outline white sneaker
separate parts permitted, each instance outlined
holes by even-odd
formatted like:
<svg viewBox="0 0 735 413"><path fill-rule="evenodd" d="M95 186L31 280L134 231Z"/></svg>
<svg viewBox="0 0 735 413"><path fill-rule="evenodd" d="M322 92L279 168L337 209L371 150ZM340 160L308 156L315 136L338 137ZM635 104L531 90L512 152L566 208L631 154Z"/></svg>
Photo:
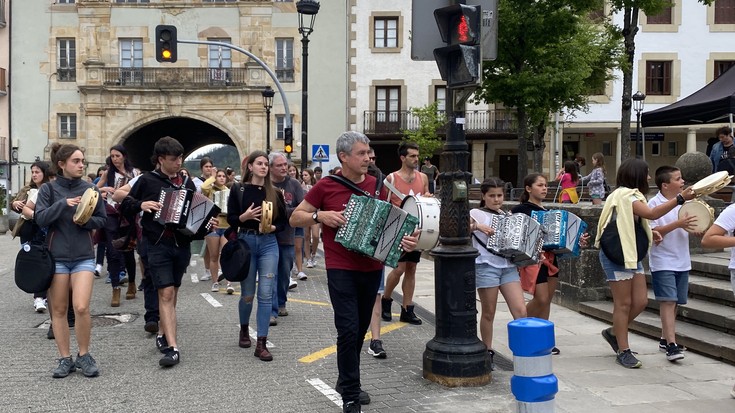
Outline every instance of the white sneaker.
<svg viewBox="0 0 735 413"><path fill-rule="evenodd" d="M47 309L46 300L40 297L38 297L34 299L34 308L36 312L40 313L44 313Z"/></svg>
<svg viewBox="0 0 735 413"><path fill-rule="evenodd" d="M200 277L199 280L202 281L207 281L212 279L211 273L208 271L207 271L204 276Z"/></svg>
<svg viewBox="0 0 735 413"><path fill-rule="evenodd" d="M309 268L314 268L315 264L313 260L311 259L307 259L306 263L306 267Z"/></svg>
<svg viewBox="0 0 735 413"><path fill-rule="evenodd" d="M220 287L219 283L216 282L212 284L211 291L214 292L219 292Z"/></svg>
<svg viewBox="0 0 735 413"><path fill-rule="evenodd" d="M307 275L303 272L299 272L297 275L298 280L307 280Z"/></svg>
<svg viewBox="0 0 735 413"><path fill-rule="evenodd" d="M228 295L230 295L234 294L235 290L234 285L233 287L231 283L227 283L227 286L226 291Z"/></svg>
<svg viewBox="0 0 735 413"><path fill-rule="evenodd" d="M295 280L291 279L290 278L289 289L290 290L296 288L298 284L297 283Z"/></svg>

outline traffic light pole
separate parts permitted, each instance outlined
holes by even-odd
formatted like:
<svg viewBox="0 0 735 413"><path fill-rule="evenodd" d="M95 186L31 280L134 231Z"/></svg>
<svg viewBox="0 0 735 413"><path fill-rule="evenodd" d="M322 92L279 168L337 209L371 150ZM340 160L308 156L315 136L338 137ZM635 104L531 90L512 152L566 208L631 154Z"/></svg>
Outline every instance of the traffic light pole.
<svg viewBox="0 0 735 413"><path fill-rule="evenodd" d="M235 50L246 55L252 59L266 71L276 85L283 102L285 114L284 121L284 128L288 128L292 127L291 122L291 116L287 99L282 86L274 72L261 60L250 52L232 44L223 42L215 41L185 40L178 39L176 43L191 44L212 45L224 47Z"/></svg>
<svg viewBox="0 0 735 413"><path fill-rule="evenodd" d="M434 338L427 343L423 356L423 377L434 382L450 387L486 385L491 379L491 362L485 344L478 339L475 281L475 262L478 252L470 243L468 188L472 175L467 171L469 154L464 129L464 100L470 91L449 89L447 104L449 119L443 151L441 155L439 180L441 184L440 195L441 204L440 219L440 244L430 252L435 264L435 305L436 325ZM458 102L454 100L457 94L464 96Z"/></svg>

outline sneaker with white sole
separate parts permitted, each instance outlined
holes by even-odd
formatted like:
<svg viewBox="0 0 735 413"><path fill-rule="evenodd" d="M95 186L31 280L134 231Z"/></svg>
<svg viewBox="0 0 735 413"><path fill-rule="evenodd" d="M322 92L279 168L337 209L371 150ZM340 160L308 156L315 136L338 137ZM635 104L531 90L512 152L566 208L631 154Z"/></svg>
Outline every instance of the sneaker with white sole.
<svg viewBox="0 0 735 413"><path fill-rule="evenodd" d="M38 297L34 299L34 307L35 311L39 313L43 313L47 310L47 306L46 301L44 298Z"/></svg>
<svg viewBox="0 0 735 413"><path fill-rule="evenodd" d="M207 272L206 274L199 278L199 281L208 281L212 279L211 273Z"/></svg>
<svg viewBox="0 0 735 413"><path fill-rule="evenodd" d="M295 280L291 279L289 281L289 285L288 289L290 290L295 288L299 285L298 284Z"/></svg>
<svg viewBox="0 0 735 413"><path fill-rule="evenodd" d="M668 344L665 338L660 338L659 343L659 351L663 352L667 352L668 350ZM681 344L677 344L678 347L682 352L687 350L687 348Z"/></svg>
<svg viewBox="0 0 735 413"><path fill-rule="evenodd" d="M382 346L382 340L377 340L379 339L373 340L371 339L369 344L368 353L374 357L380 359L384 359L387 357L387 353L385 351Z"/></svg>
<svg viewBox="0 0 735 413"><path fill-rule="evenodd" d="M675 343L669 343L667 347L666 357L668 361L674 361L682 359L685 357L682 351L679 346Z"/></svg>
<svg viewBox="0 0 735 413"><path fill-rule="evenodd" d="M297 279L303 281L303 280L307 280L307 273L306 275L303 271L301 272L300 272L296 275Z"/></svg>
<svg viewBox="0 0 735 413"><path fill-rule="evenodd" d="M230 283L228 283L226 289L227 294L230 295L234 294L235 290L234 286Z"/></svg>
<svg viewBox="0 0 735 413"><path fill-rule="evenodd" d="M306 263L306 267L309 268L314 268L315 266L315 264L313 260L311 259L307 259Z"/></svg>
<svg viewBox="0 0 735 413"><path fill-rule="evenodd" d="M216 282L212 284L211 289L212 292L219 292L220 287L219 283Z"/></svg>

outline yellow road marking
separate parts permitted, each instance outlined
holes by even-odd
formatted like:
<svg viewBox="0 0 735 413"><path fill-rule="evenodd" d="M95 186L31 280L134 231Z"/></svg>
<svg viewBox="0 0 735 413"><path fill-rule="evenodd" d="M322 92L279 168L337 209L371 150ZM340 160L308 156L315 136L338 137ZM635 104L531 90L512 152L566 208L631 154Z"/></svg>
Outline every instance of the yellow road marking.
<svg viewBox="0 0 735 413"><path fill-rule="evenodd" d="M336 344L303 357L299 361L303 363L310 363L319 360L328 356L332 354L336 353L337 349ZM381 335L385 334L403 327L407 326L409 324L402 322L395 322L381 327L380 331ZM364 341L368 341L372 338L372 334L368 332L365 337Z"/></svg>
<svg viewBox="0 0 735 413"><path fill-rule="evenodd" d="M288 302L292 302L299 303L315 305L326 306L331 306L331 304L326 302L312 301L308 300L304 300L288 298Z"/></svg>

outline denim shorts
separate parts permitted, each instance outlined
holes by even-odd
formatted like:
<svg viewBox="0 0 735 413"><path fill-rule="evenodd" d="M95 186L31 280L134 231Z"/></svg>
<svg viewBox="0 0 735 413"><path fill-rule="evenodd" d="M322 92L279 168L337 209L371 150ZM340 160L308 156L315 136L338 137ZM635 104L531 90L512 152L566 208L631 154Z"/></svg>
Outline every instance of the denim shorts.
<svg viewBox="0 0 735 413"><path fill-rule="evenodd" d="M219 228L207 234L206 237L219 237L223 236L226 230L226 228Z"/></svg>
<svg viewBox="0 0 735 413"><path fill-rule="evenodd" d="M296 227L295 230L295 237L299 237L303 238L304 236L304 228L302 227Z"/></svg>
<svg viewBox="0 0 735 413"><path fill-rule="evenodd" d="M498 268L494 267L488 264L483 263L481 264L476 264L476 288L492 288L512 282L520 282L518 267Z"/></svg>
<svg viewBox="0 0 735 413"><path fill-rule="evenodd" d="M378 294L382 296L385 290L385 267L383 267L383 269L381 273L381 278L378 290Z"/></svg>
<svg viewBox="0 0 735 413"><path fill-rule="evenodd" d="M95 268L95 259L92 258L90 259L81 260L65 262L55 261L55 274L72 274L84 271L87 271L94 274Z"/></svg>
<svg viewBox="0 0 735 413"><path fill-rule="evenodd" d="M652 282L654 294L657 301L676 301L676 303L682 305L687 303L688 289L688 281L689 271L654 271L652 274Z"/></svg>
<svg viewBox="0 0 735 413"><path fill-rule="evenodd" d="M600 250L599 257L602 268L604 270L607 281L623 281L632 279L635 274L644 275L643 268L641 261L637 263L637 269L627 269L622 265L615 264L606 256L602 250Z"/></svg>

